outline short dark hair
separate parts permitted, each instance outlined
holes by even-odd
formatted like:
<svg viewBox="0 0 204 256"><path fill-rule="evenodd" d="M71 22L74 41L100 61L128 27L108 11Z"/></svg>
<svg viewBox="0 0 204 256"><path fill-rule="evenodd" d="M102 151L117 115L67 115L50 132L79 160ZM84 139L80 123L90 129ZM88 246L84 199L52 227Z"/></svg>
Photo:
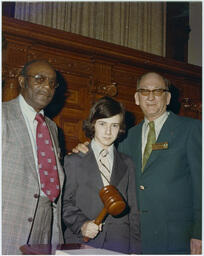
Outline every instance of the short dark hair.
<svg viewBox="0 0 204 256"><path fill-rule="evenodd" d="M163 80L165 84L166 89L169 90L171 83L168 79L164 77L160 74L156 72L148 72L144 74L139 78L137 80L137 89L141 88L140 87L140 82L142 79L144 77L149 74L155 74L161 77Z"/></svg>
<svg viewBox="0 0 204 256"><path fill-rule="evenodd" d="M101 98L92 106L88 119L84 120L83 123L83 130L88 138L93 138L95 134L95 130L94 126L96 122L98 119L107 118L111 117L115 115L120 114L122 118L121 119L120 129L119 131L118 138L123 134L124 134L126 129L125 122L125 110L122 104L119 102L111 98L111 97L106 96Z"/></svg>

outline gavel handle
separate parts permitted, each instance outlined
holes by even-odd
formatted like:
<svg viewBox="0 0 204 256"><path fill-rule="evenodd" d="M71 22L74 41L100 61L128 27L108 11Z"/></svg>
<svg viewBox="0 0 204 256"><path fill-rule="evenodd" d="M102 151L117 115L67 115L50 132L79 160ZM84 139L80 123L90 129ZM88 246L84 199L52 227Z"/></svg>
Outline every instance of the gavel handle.
<svg viewBox="0 0 204 256"><path fill-rule="evenodd" d="M105 207L101 210L101 211L98 216L94 221L95 224L100 225L107 214L107 211Z"/></svg>
<svg viewBox="0 0 204 256"><path fill-rule="evenodd" d="M105 207L101 210L101 211L98 216L94 221L95 224L100 225L107 214L107 211ZM89 237L85 237L83 238L84 242L88 242L90 238Z"/></svg>

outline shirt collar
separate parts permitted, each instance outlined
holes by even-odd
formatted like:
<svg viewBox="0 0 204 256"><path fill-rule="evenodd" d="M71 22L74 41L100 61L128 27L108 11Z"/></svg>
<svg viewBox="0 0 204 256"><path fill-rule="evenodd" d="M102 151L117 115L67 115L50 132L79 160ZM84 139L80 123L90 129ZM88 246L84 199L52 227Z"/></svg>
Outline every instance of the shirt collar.
<svg viewBox="0 0 204 256"><path fill-rule="evenodd" d="M156 127L162 123L165 121L163 120L166 120L170 112L166 111L161 115L161 116L154 120L155 127ZM144 118L145 125L147 128L149 121L147 118Z"/></svg>
<svg viewBox="0 0 204 256"><path fill-rule="evenodd" d="M96 142L94 138L93 138L91 142L91 146L93 150L96 157L97 160L98 158L100 153L103 148ZM107 150L109 153L110 158L113 158L113 150L114 146L113 144L107 148Z"/></svg>
<svg viewBox="0 0 204 256"><path fill-rule="evenodd" d="M35 119L36 113L37 113L32 106L30 106L25 100L24 98L20 93L19 97L19 101L21 109L23 113L30 121L34 121ZM44 110L42 110L38 113L41 113L44 117Z"/></svg>

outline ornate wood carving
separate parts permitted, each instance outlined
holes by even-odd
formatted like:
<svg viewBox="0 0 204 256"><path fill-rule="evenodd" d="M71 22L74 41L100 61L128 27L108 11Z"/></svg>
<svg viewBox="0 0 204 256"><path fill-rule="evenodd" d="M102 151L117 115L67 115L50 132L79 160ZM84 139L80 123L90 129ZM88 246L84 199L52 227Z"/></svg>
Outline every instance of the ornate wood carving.
<svg viewBox="0 0 204 256"><path fill-rule="evenodd" d="M117 86L115 82L110 83L98 81L95 81L94 84L92 91L93 92L94 92L101 95L110 96L112 97L117 95L118 89L117 91Z"/></svg>
<svg viewBox="0 0 204 256"><path fill-rule="evenodd" d="M201 99L194 99L186 97L184 97L182 101L183 106L186 111L191 111L201 114L202 112L202 104L200 100Z"/></svg>
<svg viewBox="0 0 204 256"><path fill-rule="evenodd" d="M179 114L201 119L201 79L202 75L201 68L196 66L191 65L124 47L74 34L11 18L3 17L2 22L2 29L7 42L6 51L4 55L2 70L3 80L3 84L2 97L4 102L17 96L20 88L18 84L17 77L23 65L28 61L33 59L42 58L47 59L60 74L60 88L56 90L56 97L53 105L49 106L51 110L51 116L64 133L66 148L69 152L79 141L83 141L86 139L81 127L83 120L87 118L92 103L97 99L105 95L111 96L123 103L126 108L130 113L127 117L129 127L137 123L143 119L143 115L139 107L135 105L134 97L137 80L141 75L147 72L152 71L158 72L167 77L178 90L177 100L181 105Z"/></svg>

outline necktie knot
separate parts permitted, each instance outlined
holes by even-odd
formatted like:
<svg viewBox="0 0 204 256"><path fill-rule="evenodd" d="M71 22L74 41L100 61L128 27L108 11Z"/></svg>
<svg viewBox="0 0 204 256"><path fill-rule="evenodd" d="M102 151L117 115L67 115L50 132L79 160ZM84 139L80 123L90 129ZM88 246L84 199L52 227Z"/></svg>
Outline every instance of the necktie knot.
<svg viewBox="0 0 204 256"><path fill-rule="evenodd" d="M150 121L149 123L149 127L152 128L154 127L154 121Z"/></svg>
<svg viewBox="0 0 204 256"><path fill-rule="evenodd" d="M37 112L35 119L36 120L40 123L43 123L45 120L44 116L42 114L38 113Z"/></svg>
<svg viewBox="0 0 204 256"><path fill-rule="evenodd" d="M101 151L99 155L99 156L106 157L108 154L109 153L108 150L105 149L101 150Z"/></svg>
<svg viewBox="0 0 204 256"><path fill-rule="evenodd" d="M155 128L154 121L150 121L149 124L150 129L154 129Z"/></svg>

